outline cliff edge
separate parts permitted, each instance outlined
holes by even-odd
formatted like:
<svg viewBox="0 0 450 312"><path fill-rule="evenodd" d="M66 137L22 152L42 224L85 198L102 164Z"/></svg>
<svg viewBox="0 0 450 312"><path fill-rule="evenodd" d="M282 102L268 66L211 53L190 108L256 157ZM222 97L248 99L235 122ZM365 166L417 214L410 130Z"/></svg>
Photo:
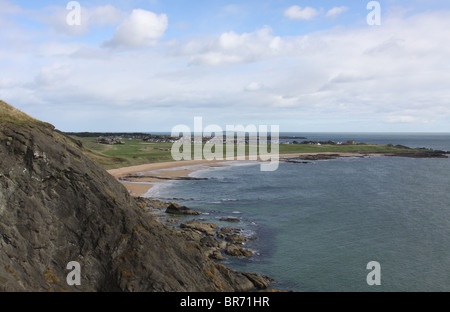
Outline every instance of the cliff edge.
<svg viewBox="0 0 450 312"><path fill-rule="evenodd" d="M0 291L126 291L187 292L246 291L267 286L265 279L259 275L235 271L212 261L206 256L202 246L179 229L169 227L157 221L151 216L143 203L131 197L123 186L98 165L84 155L79 143L55 130L53 126L37 120L0 101ZM81 286L69 286L66 281L68 273L67 264L73 260L81 264Z"/></svg>

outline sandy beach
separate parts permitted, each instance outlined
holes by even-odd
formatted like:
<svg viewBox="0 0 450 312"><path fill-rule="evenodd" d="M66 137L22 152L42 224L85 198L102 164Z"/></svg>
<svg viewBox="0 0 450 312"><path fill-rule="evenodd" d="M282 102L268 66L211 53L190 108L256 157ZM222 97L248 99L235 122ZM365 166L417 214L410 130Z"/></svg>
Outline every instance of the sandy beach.
<svg viewBox="0 0 450 312"><path fill-rule="evenodd" d="M178 161L159 163L154 163L109 170L108 172L122 183L128 190L131 195L139 197L144 195L153 187L155 183L163 183L172 180L178 180L187 179L191 173L207 168L216 167L221 167L229 165L238 160L217 160L213 161L203 160L190 160L188 161ZM358 153L340 153L326 152L324 153L307 153L285 154L279 155L280 159L285 158L291 158L321 155L339 155L339 157L351 157L374 156L380 156L376 154L371 155Z"/></svg>
<svg viewBox="0 0 450 312"><path fill-rule="evenodd" d="M122 179L126 177L126 181L122 180L120 182L127 188L131 195L136 196L143 196L153 187L155 183L162 183L173 180L189 178L190 174L198 170L214 167L221 167L225 165L226 160L215 161L199 160L194 160L190 161L184 161L157 163L153 163L135 166L109 170L108 172L117 179ZM138 177L138 175L142 174L145 173L144 177ZM135 175L137 176L128 177L131 175Z"/></svg>

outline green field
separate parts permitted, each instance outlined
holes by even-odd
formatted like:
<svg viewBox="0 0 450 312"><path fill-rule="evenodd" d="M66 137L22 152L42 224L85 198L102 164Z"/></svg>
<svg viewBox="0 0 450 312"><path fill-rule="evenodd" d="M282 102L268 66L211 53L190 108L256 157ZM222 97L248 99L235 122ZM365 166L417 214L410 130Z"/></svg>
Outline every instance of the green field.
<svg viewBox="0 0 450 312"><path fill-rule="evenodd" d="M95 143L97 138L87 138L73 137L73 138L82 142L83 144L83 149L87 156L91 158L107 169L114 169L124 167L151 163L166 162L173 161L170 150L173 144L168 143L148 143L141 140L131 139L133 140L122 140L126 144L120 145L108 145Z"/></svg>
<svg viewBox="0 0 450 312"><path fill-rule="evenodd" d="M88 138L72 137L83 143L83 149L86 155L96 161L106 169L114 169L123 167L154 163L167 162L174 161L171 154L172 143L150 143L134 139L122 141L126 144L120 145L106 145L96 143L96 138ZM347 152L387 152L392 153L401 152L405 152L404 148L400 148L384 145L365 144L351 145L306 145L300 144L296 145L279 144L279 154L312 153L317 153L334 152L338 153ZM250 145L246 144L246 154L249 154ZM194 145L192 148L192 160L193 158ZM224 145L224 156L226 149ZM237 148L235 145L235 155ZM412 152L415 150L406 150Z"/></svg>

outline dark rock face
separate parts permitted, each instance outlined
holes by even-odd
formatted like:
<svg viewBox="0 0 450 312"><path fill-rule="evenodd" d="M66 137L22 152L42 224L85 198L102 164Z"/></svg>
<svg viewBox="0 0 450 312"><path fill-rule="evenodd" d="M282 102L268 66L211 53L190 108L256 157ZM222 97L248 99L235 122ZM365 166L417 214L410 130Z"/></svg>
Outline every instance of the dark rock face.
<svg viewBox="0 0 450 312"><path fill-rule="evenodd" d="M169 214L182 215L201 215L201 213L188 208L187 207L178 205L179 204L170 203L165 212Z"/></svg>
<svg viewBox="0 0 450 312"><path fill-rule="evenodd" d="M2 122L0 129L0 291L162 291L166 292L191 291L248 291L260 286L267 287L264 279L258 275L234 271L212 261L205 254L205 248L211 248L211 241L200 244L195 240L191 240L183 230L166 226L156 220L147 212L144 204L129 196L125 188L104 170L85 156L76 142L44 125L18 125ZM73 260L81 264L81 286L68 286L65 279L70 271L65 267Z"/></svg>

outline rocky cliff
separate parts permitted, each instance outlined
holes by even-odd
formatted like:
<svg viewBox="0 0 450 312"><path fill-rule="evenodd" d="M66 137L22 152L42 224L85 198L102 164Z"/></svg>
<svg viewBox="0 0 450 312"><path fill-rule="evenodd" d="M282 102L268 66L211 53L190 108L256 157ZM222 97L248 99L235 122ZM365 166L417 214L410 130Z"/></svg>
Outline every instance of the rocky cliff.
<svg viewBox="0 0 450 312"><path fill-rule="evenodd" d="M77 142L55 130L51 125L36 120L0 101L0 291L245 291L266 286L265 279L258 275L234 271L214 262L207 257L203 246L179 229L168 227L153 219L144 203L129 196L125 188L97 164L86 157ZM81 266L81 286L69 286L66 281L68 272L67 263L77 261Z"/></svg>

